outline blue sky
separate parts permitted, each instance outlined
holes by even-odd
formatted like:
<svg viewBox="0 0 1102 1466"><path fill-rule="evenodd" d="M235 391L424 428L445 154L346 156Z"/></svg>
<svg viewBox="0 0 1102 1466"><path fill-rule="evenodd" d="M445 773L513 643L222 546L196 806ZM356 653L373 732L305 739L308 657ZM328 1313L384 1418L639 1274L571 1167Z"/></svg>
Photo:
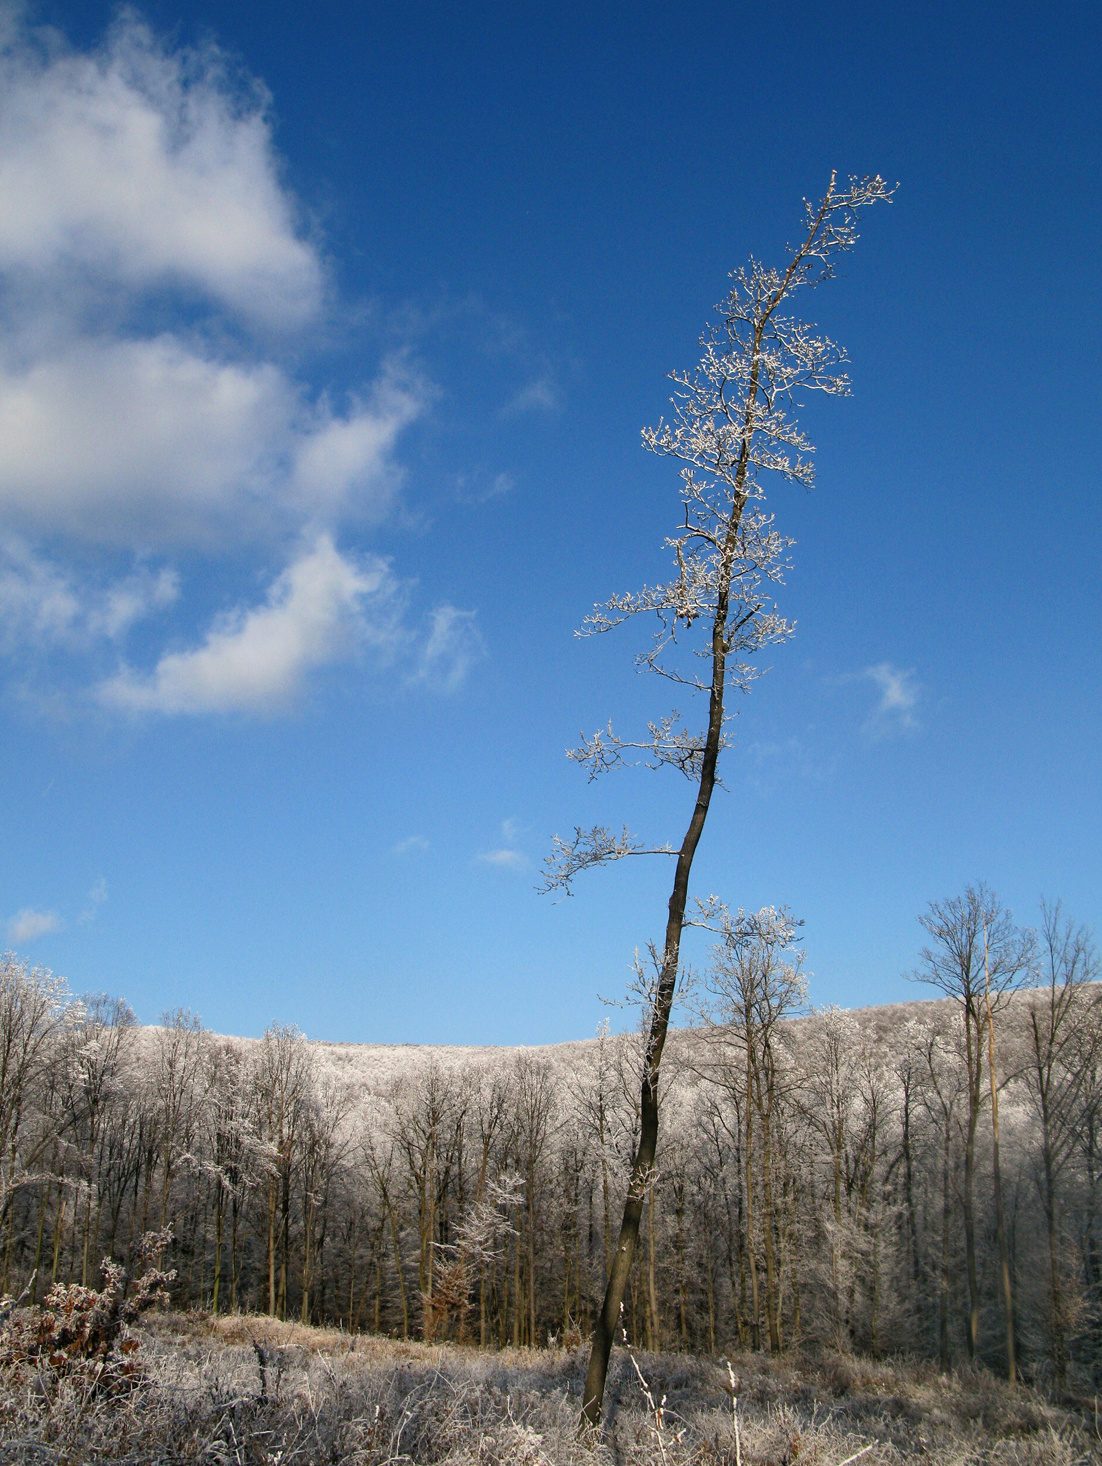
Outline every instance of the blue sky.
<svg viewBox="0 0 1102 1466"><path fill-rule="evenodd" d="M0 742L7 820L0 858L0 939L85 990L122 993L146 1022L181 1004L218 1030L257 1034L274 1018L322 1039L541 1043L590 1034L629 977L633 950L660 934L670 871L660 860L594 872L560 905L534 892L551 834L598 821L679 842L692 802L685 782L640 770L589 787L563 749L610 718L626 731L669 710L668 688L631 670L638 629L583 643L571 634L593 602L663 575L662 540L677 518L677 473L639 446L737 264L777 256L833 170L900 180L897 201L864 217L858 249L803 310L850 350L853 397L811 402L801 417L818 449L818 486L773 497L779 526L799 541L781 608L799 626L741 708L696 872L696 890L747 907L786 903L803 919L813 1001L851 1006L915 996L902 975L915 965L924 905L983 878L1027 921L1043 893L1100 927L1099 830L1099 25L1087 5L747 7L152 4L133 10L56 1L0 10Z"/></svg>

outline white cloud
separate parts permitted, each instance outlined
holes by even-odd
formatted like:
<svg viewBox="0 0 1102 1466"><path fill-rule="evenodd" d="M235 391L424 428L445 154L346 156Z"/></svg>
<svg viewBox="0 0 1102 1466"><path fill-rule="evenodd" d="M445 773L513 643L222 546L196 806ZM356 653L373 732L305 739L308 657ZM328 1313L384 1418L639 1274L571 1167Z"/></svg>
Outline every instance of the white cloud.
<svg viewBox="0 0 1102 1466"><path fill-rule="evenodd" d="M62 930L64 924L56 911L39 911L29 908L24 908L8 922L8 938L12 943L20 945L33 941L42 936Z"/></svg>
<svg viewBox="0 0 1102 1466"><path fill-rule="evenodd" d="M393 847L393 855L400 856L412 853L428 851L430 847L429 842L424 838L418 835L413 835L401 841Z"/></svg>
<svg viewBox="0 0 1102 1466"><path fill-rule="evenodd" d="M385 660L392 660L406 639L400 624L400 595L386 561L374 556L357 563L341 555L325 533L276 579L263 605L222 616L197 649L165 654L148 676L126 667L97 688L103 704L130 711L181 714L275 711L287 706L300 694L311 671L346 657L359 646L369 645Z"/></svg>
<svg viewBox="0 0 1102 1466"><path fill-rule="evenodd" d="M921 699L921 689L914 679L914 671L898 668L887 662L865 668L862 676L880 688L880 699L863 726L864 735L874 740L889 736L900 731L913 731L919 727L916 710Z"/></svg>
<svg viewBox="0 0 1102 1466"><path fill-rule="evenodd" d="M317 314L324 286L317 252L301 235L294 206L280 182L261 88L235 85L218 50L167 54L132 14L123 13L102 50L87 56L60 49L55 36L43 47L31 36L15 37L0 61L0 266L54 285L74 279L99 288L112 282L132 290L179 284L200 291L232 310L276 326L297 325Z"/></svg>
<svg viewBox="0 0 1102 1466"><path fill-rule="evenodd" d="M416 678L439 691L453 693L464 682L471 668L487 656L485 644L475 623L476 613L445 605L434 610L430 619L430 634L422 652Z"/></svg>
<svg viewBox="0 0 1102 1466"><path fill-rule="evenodd" d="M407 594L382 558L344 556L334 543L341 525L379 523L394 506L403 475L396 455L400 434L426 410L432 391L404 358L384 363L374 381L334 393L295 374L286 345L309 348L328 327L334 301L322 257L281 177L262 88L242 77L213 45L192 52L160 46L132 12L123 11L103 47L76 53L56 34L29 30L23 9L0 2L0 462L0 652L15 657L118 647L119 670L92 689L100 706L133 713L198 714L275 711L294 702L317 670L366 650L381 664L402 663L408 680L451 692L485 651L471 612L439 606L421 643L404 622ZM165 557L185 547L201 552L189 562L189 584L202 577L203 558L236 553L250 542L304 544L259 603L242 604L195 638L138 667L126 654L127 632L180 597L181 581Z"/></svg>
<svg viewBox="0 0 1102 1466"><path fill-rule="evenodd" d="M518 851L511 849L500 849L480 854L477 858L481 862L499 867L513 869L521 869L526 867L528 863L527 858Z"/></svg>
<svg viewBox="0 0 1102 1466"><path fill-rule="evenodd" d="M339 411L292 376L248 333L257 324L298 330L321 319L325 281L320 255L298 226L295 205L280 180L261 89L235 78L217 48L171 53L159 47L134 15L124 12L103 48L88 56L65 50L55 34L43 42L9 15L7 45L0 36L0 271L4 310L0 326L0 515L25 533L144 548L187 542L219 546L243 534L296 532L306 521L376 520L389 508L400 476L390 457L398 434L423 411L427 391L413 373L394 363ZM186 331L170 324L183 306Z"/></svg>
<svg viewBox="0 0 1102 1466"><path fill-rule="evenodd" d="M332 416L324 404L297 443L290 487L297 503L310 515L340 510L360 517L377 518L389 506L399 477L390 457L398 434L421 414L428 393L425 384L395 361L389 362L366 400L354 399L346 416Z"/></svg>

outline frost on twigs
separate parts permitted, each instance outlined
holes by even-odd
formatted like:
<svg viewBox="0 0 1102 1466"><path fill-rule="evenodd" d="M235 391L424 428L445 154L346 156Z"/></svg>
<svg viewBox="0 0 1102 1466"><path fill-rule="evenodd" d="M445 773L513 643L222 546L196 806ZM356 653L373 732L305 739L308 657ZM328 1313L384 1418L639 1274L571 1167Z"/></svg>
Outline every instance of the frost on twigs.
<svg viewBox="0 0 1102 1466"><path fill-rule="evenodd" d="M577 747L567 750L567 757L588 769L590 782L614 768L635 766L639 761L625 756L625 751L642 751L649 755L644 761L649 768L674 767L691 780L699 779L707 738L706 732L695 733L680 727L680 714L675 710L658 723L649 722L647 739L627 740L614 733L610 721L604 730L599 729ZM730 741L722 734L718 745L723 749Z"/></svg>
<svg viewBox="0 0 1102 1466"><path fill-rule="evenodd" d="M653 614L658 621L649 646L635 655L637 670L654 672L698 692L712 686L684 655L711 661L719 643L724 658L724 686L745 692L761 672L741 658L788 639L795 629L777 612L770 586L782 584L793 540L775 530L773 514L744 511L746 498L728 494L726 503L714 503L714 485L706 485L689 468L681 472L686 519L680 533L665 540L666 547L673 550L678 571L676 579L612 597L584 619L578 635L601 634L640 614ZM707 638L686 635L699 621L707 631ZM649 441L645 431L643 441L657 453L670 451ZM717 626L717 613L723 605L723 625Z"/></svg>
<svg viewBox="0 0 1102 1466"><path fill-rule="evenodd" d="M694 915L685 919L685 925L703 929L719 936L728 946L750 941L780 952L793 949L798 940L797 933L802 921L794 917L786 907L766 906L755 912L747 912L740 908L733 912L727 904L714 894L704 898L694 898Z"/></svg>
<svg viewBox="0 0 1102 1466"><path fill-rule="evenodd" d="M570 886L574 876L590 867L616 861L631 855L652 854L675 855L676 851L669 846L649 847L630 835L626 825L618 836L603 825L585 831L576 826L572 840L566 840L557 835L552 838L552 853L545 859L543 880L539 888L541 894L557 890L566 895L572 894Z"/></svg>
<svg viewBox="0 0 1102 1466"><path fill-rule="evenodd" d="M714 781L715 762L725 743L726 693L747 690L764 669L754 661L765 648L787 641L795 629L774 604L774 589L783 584L793 539L779 532L764 502L770 481L812 487L814 446L792 414L807 391L846 396L845 348L781 307L797 291L831 277L837 256L855 245L857 209L892 197L894 191L879 176L839 183L833 175L826 196L815 204L805 202L806 234L780 269L753 260L730 273L730 290L701 336L701 358L694 369L669 373L674 386L669 417L642 431L645 449L680 462L680 525L665 541L675 570L670 580L613 596L585 617L578 635L602 634L641 614L657 621L650 644L634 657L638 670L655 672L711 699L707 730L698 734L682 729L677 712L648 725L648 737L622 738L607 725L567 754L586 768L590 778L641 761L652 768L671 766L693 780ZM636 852L598 829L568 845L558 840L550 865L568 878L585 867ZM557 876L544 889L564 884Z"/></svg>

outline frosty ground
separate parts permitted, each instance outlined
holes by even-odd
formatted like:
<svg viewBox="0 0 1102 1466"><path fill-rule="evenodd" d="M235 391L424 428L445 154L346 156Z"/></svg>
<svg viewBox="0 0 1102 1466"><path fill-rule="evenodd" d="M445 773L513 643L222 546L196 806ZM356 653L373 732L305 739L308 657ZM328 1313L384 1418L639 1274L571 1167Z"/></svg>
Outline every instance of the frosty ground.
<svg viewBox="0 0 1102 1466"><path fill-rule="evenodd" d="M1094 1397L1057 1402L1022 1387L1013 1391L983 1370L962 1369L942 1376L929 1363L870 1362L828 1352L817 1357L737 1355L727 1359L616 1350L602 1429L584 1436L577 1431L585 1362L585 1346L487 1352L426 1345L279 1323L267 1317L149 1314L135 1331L141 1368L124 1389L104 1393L86 1375L52 1371L49 1364L5 1368L0 1379L0 1463L154 1462L269 1463L528 1463L532 1466L650 1466L784 1466L811 1461L819 1466L923 1460L939 1466L973 1463L1102 1463L1102 1444Z"/></svg>

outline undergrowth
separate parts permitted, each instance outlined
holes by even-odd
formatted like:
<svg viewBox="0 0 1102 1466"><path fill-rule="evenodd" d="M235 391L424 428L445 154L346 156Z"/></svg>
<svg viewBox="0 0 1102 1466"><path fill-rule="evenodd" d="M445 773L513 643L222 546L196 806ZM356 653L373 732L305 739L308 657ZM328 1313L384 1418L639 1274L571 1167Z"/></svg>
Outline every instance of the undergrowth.
<svg viewBox="0 0 1102 1466"><path fill-rule="evenodd" d="M601 1430L579 1434L584 1348L491 1352L402 1342L279 1323L263 1317L151 1314L122 1321L109 1346L28 1349L19 1344L43 1328L43 1310L13 1309L0 1323L0 1463L206 1463L245 1466L412 1463L519 1463L526 1466L834 1466L924 1460L932 1466L1075 1466L1102 1461L1102 1443L1091 1412L1055 1404L1026 1389L1012 1390L980 1369L940 1375L929 1364L869 1361L828 1354L813 1358L736 1355L727 1360L615 1350Z"/></svg>

